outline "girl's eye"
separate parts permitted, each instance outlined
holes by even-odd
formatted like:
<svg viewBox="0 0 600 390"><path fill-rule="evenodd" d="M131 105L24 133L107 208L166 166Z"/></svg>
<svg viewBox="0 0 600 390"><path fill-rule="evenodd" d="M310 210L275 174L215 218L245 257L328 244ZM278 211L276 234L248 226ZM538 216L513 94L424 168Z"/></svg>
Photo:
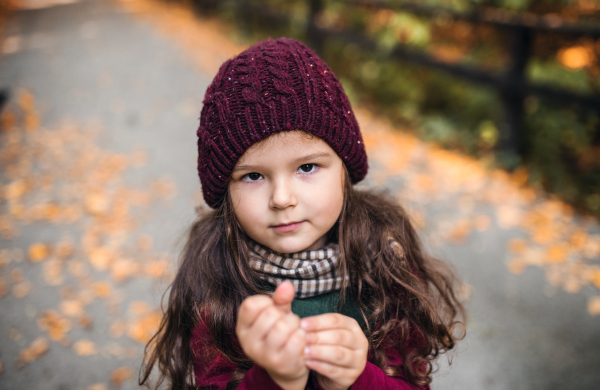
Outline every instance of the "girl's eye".
<svg viewBox="0 0 600 390"><path fill-rule="evenodd" d="M251 182L259 180L262 178L262 175L258 173L254 172L253 173L249 173L243 176L242 179L245 181Z"/></svg>
<svg viewBox="0 0 600 390"><path fill-rule="evenodd" d="M317 165L315 164L303 164L298 168L298 172L301 173L310 173L315 171L317 167Z"/></svg>

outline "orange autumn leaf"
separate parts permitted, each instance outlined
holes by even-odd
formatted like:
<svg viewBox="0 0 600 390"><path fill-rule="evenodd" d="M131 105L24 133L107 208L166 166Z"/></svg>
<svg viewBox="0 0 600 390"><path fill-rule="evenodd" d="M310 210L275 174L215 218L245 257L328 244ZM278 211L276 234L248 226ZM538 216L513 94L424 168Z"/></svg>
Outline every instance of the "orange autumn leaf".
<svg viewBox="0 0 600 390"><path fill-rule="evenodd" d="M590 281L596 288L600 289L600 269L595 269L590 272Z"/></svg>
<svg viewBox="0 0 600 390"><path fill-rule="evenodd" d="M104 383L98 383L88 386L87 390L108 390L108 386Z"/></svg>
<svg viewBox="0 0 600 390"><path fill-rule="evenodd" d="M90 263L91 263L95 270L99 271L103 271L107 269L113 260L115 255L114 255L113 251L107 248L101 247L95 247L90 250L88 255Z"/></svg>
<svg viewBox="0 0 600 390"><path fill-rule="evenodd" d="M133 321L130 325L127 333L128 337L141 344L147 344L150 339L155 335L158 330L162 316L161 312L155 312L138 320Z"/></svg>
<svg viewBox="0 0 600 390"><path fill-rule="evenodd" d="M74 251L74 244L68 241L61 241L56 245L55 252L58 257L63 260L67 259L73 255Z"/></svg>
<svg viewBox="0 0 600 390"><path fill-rule="evenodd" d="M95 342L94 344L91 340L85 339L77 341L73 346L74 353L80 356L89 356L97 354L96 347Z"/></svg>
<svg viewBox="0 0 600 390"><path fill-rule="evenodd" d="M522 274L527 265L525 261L523 259L519 258L514 258L509 261L508 266L509 271L517 275Z"/></svg>
<svg viewBox="0 0 600 390"><path fill-rule="evenodd" d="M89 194L85 199L85 209L89 214L98 216L106 214L110 208L111 199L104 193L97 192Z"/></svg>
<svg viewBox="0 0 600 390"><path fill-rule="evenodd" d="M0 298L2 298L8 294L8 287L6 283L3 279L0 279Z"/></svg>
<svg viewBox="0 0 600 390"><path fill-rule="evenodd" d="M137 245L139 250L143 252L147 252L151 250L153 246L153 237L147 234L145 234L139 237Z"/></svg>
<svg viewBox="0 0 600 390"><path fill-rule="evenodd" d="M111 382L113 386L118 388L122 386L123 382L133 377L135 375L134 374L133 370L129 367L124 366L116 369L112 371L111 376Z"/></svg>
<svg viewBox="0 0 600 390"><path fill-rule="evenodd" d="M72 317L79 317L84 314L83 309L84 304L80 301L75 299L71 299L69 300L65 300L60 303L60 311L67 316Z"/></svg>
<svg viewBox="0 0 600 390"><path fill-rule="evenodd" d="M28 252L28 257L31 261L36 262L42 261L48 257L50 253L50 249L48 245L41 243L34 243L29 247Z"/></svg>
<svg viewBox="0 0 600 390"><path fill-rule="evenodd" d="M112 338L118 338L122 336L126 331L127 329L127 324L122 320L120 319L116 321L109 327L109 336Z"/></svg>
<svg viewBox="0 0 600 390"><path fill-rule="evenodd" d="M46 284L50 286L59 286L64 282L64 278L62 272L62 261L58 259L54 258L54 259L50 260L44 264L43 273L43 277Z"/></svg>
<svg viewBox="0 0 600 390"><path fill-rule="evenodd" d="M450 233L449 238L451 242L459 244L464 242L471 232L471 225L469 219L464 219L457 222L453 228Z"/></svg>
<svg viewBox="0 0 600 390"><path fill-rule="evenodd" d="M131 302L129 306L129 313L130 313L137 317L149 315L152 311L152 309L148 303L144 301L137 300L132 302Z"/></svg>
<svg viewBox="0 0 600 390"><path fill-rule="evenodd" d="M550 263L560 263L565 261L568 253L568 246L560 244L562 245L553 245L547 250L546 255L545 262Z"/></svg>
<svg viewBox="0 0 600 390"><path fill-rule="evenodd" d="M526 248L526 240L521 238L514 238L516 239L512 239L508 242L507 249L512 253L518 254L522 254L525 252Z"/></svg>
<svg viewBox="0 0 600 390"><path fill-rule="evenodd" d="M23 273L21 269L19 268L13 268L10 273L11 279L13 283L18 283L22 281L23 281Z"/></svg>
<svg viewBox="0 0 600 390"><path fill-rule="evenodd" d="M590 316L599 316L600 314L600 296L589 297L587 304L587 310Z"/></svg>
<svg viewBox="0 0 600 390"><path fill-rule="evenodd" d="M482 232L488 230L491 226L491 218L487 215L479 215L475 217L474 221L474 225L477 231Z"/></svg>
<svg viewBox="0 0 600 390"><path fill-rule="evenodd" d="M21 351L19 355L19 360L24 363L30 362L38 358L44 354L49 350L49 345L47 340L43 337L39 337L32 342L29 347Z"/></svg>
<svg viewBox="0 0 600 390"><path fill-rule="evenodd" d="M106 298L110 297L111 293L111 287L109 283L107 282L97 282L92 285L92 289L95 295L96 296L102 298Z"/></svg>
<svg viewBox="0 0 600 390"><path fill-rule="evenodd" d="M152 278L159 278L166 275L169 270L169 262L165 260L158 260L150 263L145 266L146 275Z"/></svg>
<svg viewBox="0 0 600 390"><path fill-rule="evenodd" d="M31 291L33 286L29 281L26 280L21 282L14 285L13 290L12 292L15 298L20 299L30 294Z"/></svg>
<svg viewBox="0 0 600 390"><path fill-rule="evenodd" d="M110 269L111 275L115 281L122 281L134 275L139 272L139 268L140 268L138 264L129 259L119 259L112 264Z"/></svg>
<svg viewBox="0 0 600 390"><path fill-rule="evenodd" d="M69 332L71 328L71 322L66 318L62 316L57 312L52 310L47 310L42 313L37 319L37 323L40 330L48 332L49 335L52 340L57 341L63 340L65 337L67 332Z"/></svg>

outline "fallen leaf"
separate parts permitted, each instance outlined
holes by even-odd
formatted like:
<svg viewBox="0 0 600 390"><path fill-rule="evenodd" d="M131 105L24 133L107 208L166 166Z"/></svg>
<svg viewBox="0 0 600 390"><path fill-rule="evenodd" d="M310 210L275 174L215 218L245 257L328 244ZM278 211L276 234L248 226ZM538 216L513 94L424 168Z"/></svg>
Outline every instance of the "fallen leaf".
<svg viewBox="0 0 600 390"><path fill-rule="evenodd" d="M48 332L49 335L52 340L57 341L63 340L66 336L66 333L70 331L71 327L71 322L66 318L62 316L57 312L52 310L47 310L42 313L37 319L37 323L40 330Z"/></svg>
<svg viewBox="0 0 600 390"><path fill-rule="evenodd" d="M123 320L119 319L118 318L109 328L109 336L112 338L118 338L122 336L126 331L127 329L127 325Z"/></svg>
<svg viewBox="0 0 600 390"><path fill-rule="evenodd" d="M15 298L20 299L30 294L30 293L32 289L32 284L28 281L26 280L14 285L12 293Z"/></svg>
<svg viewBox="0 0 600 390"><path fill-rule="evenodd" d="M106 214L110 208L110 198L104 193L98 192L89 194L85 199L85 208L88 213L92 215L98 216Z"/></svg>
<svg viewBox="0 0 600 390"><path fill-rule="evenodd" d="M110 269L111 275L115 281L122 281L138 273L140 266L133 261L129 259L119 259L112 264Z"/></svg>
<svg viewBox="0 0 600 390"><path fill-rule="evenodd" d="M62 270L62 260L54 258L45 263L43 269L43 277L46 284L50 286L57 286L61 285L64 281Z"/></svg>
<svg viewBox="0 0 600 390"><path fill-rule="evenodd" d="M145 345L155 335L158 330L159 326L162 319L162 315L160 312L156 312L137 320L135 320L129 324L128 333L128 337L141 344Z"/></svg>
<svg viewBox="0 0 600 390"><path fill-rule="evenodd" d="M159 278L165 276L168 272L170 263L166 260L158 260L150 263L145 266L146 275L152 278Z"/></svg>
<svg viewBox="0 0 600 390"><path fill-rule="evenodd" d="M56 246L55 250L56 256L60 259L64 260L67 259L73 255L74 251L74 244L68 241L60 241Z"/></svg>
<svg viewBox="0 0 600 390"><path fill-rule="evenodd" d="M74 351L77 355L82 356L89 356L97 354L96 348L95 344L91 341L87 339L83 339L76 342L73 346Z"/></svg>
<svg viewBox="0 0 600 390"><path fill-rule="evenodd" d="M590 316L596 316L600 315L600 296L589 297L587 304L587 310Z"/></svg>
<svg viewBox="0 0 600 390"><path fill-rule="evenodd" d="M124 366L116 369L112 371L111 376L111 381L113 386L118 388L121 387L124 381L129 379L133 377L135 375L134 374L133 370L129 367Z"/></svg>
<svg viewBox="0 0 600 390"><path fill-rule="evenodd" d="M0 298L2 298L8 294L8 287L6 283L3 279L0 279Z"/></svg>
<svg viewBox="0 0 600 390"><path fill-rule="evenodd" d="M49 256L50 252L48 245L40 243L34 243L29 247L28 252L28 256L30 260L34 262L38 262L43 260L47 258Z"/></svg>
<svg viewBox="0 0 600 390"><path fill-rule="evenodd" d="M508 243L507 248L509 252L516 254L523 254L526 250L527 249L526 244L526 240L521 238L514 238L516 239L511 239Z"/></svg>
<svg viewBox="0 0 600 390"><path fill-rule="evenodd" d="M110 249L102 247L96 247L91 250L89 254L89 260L95 270L99 271L103 271L107 269L113 260L114 258L114 253Z"/></svg>
<svg viewBox="0 0 600 390"><path fill-rule="evenodd" d="M549 263L557 263L564 262L568 253L568 246L560 244L558 245L554 245L549 248L546 254L545 262Z"/></svg>
<svg viewBox="0 0 600 390"><path fill-rule="evenodd" d="M65 300L60 303L60 309L62 313L70 317L80 317L84 314L83 309L83 305L81 301L73 299L69 300Z"/></svg>
<svg viewBox="0 0 600 390"><path fill-rule="evenodd" d="M479 215L475 217L474 221L474 225L477 231L481 232L485 231L489 229L491 225L491 218L487 215Z"/></svg>
<svg viewBox="0 0 600 390"><path fill-rule="evenodd" d="M107 282L97 282L92 285L92 289L96 297L105 298L106 298L110 297L111 293L111 287L109 283Z"/></svg>
<svg viewBox="0 0 600 390"><path fill-rule="evenodd" d="M22 281L23 281L23 273L21 269L19 268L13 268L10 273L11 279L13 283L18 283Z"/></svg>
<svg viewBox="0 0 600 390"><path fill-rule="evenodd" d="M49 345L46 339L42 337L39 337L31 343L29 347L21 351L19 355L19 360L24 363L30 362L38 358L44 354L49 350Z"/></svg>
<svg viewBox="0 0 600 390"><path fill-rule="evenodd" d="M151 250L153 246L153 237L147 234L143 234L145 235L140 236L138 240L138 249L143 252L147 252Z"/></svg>
<svg viewBox="0 0 600 390"><path fill-rule="evenodd" d="M104 383L98 383L88 386L87 390L108 390L108 386Z"/></svg>
<svg viewBox="0 0 600 390"><path fill-rule="evenodd" d="M508 266L509 271L513 273L518 275L523 273L524 270L527 265L525 261L522 260L524 259L518 258L514 258L509 261Z"/></svg>

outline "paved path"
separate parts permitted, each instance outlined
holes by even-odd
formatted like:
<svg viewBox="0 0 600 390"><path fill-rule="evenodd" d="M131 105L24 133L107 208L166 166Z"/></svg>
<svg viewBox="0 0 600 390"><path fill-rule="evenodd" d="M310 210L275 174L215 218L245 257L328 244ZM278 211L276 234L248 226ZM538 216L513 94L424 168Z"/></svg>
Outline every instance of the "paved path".
<svg viewBox="0 0 600 390"><path fill-rule="evenodd" d="M197 118L204 92L215 70L215 46L209 54L178 40L176 23L168 30L146 17L132 16L121 4L100 0L91 1L15 13L3 28L3 54L0 58L0 87L10 87L14 97L6 109L14 114L12 129L0 132L0 162L4 200L0 204L0 389L76 389L135 388L144 340L156 323L158 302L169 278L183 235L194 217L199 185L195 171ZM596 222L568 216L568 209L528 198L526 189L511 190L514 181L481 172L476 162L450 155L405 136L378 132L387 126L358 109L373 167L367 185L383 185L398 195L413 212L433 253L452 262L464 279L470 317L467 338L459 345L451 368L441 359L441 368L434 381L433 389L597 389L600 385L600 318L587 314L589 299L600 294L588 281L598 263L592 238L599 233ZM581 252L592 258L581 263L571 259L550 241L517 221L531 217L530 209L540 218L552 214L563 230L586 227ZM507 242L517 257L508 266ZM7 158L9 150L18 151L14 159ZM402 155L388 145L402 147Z"/></svg>

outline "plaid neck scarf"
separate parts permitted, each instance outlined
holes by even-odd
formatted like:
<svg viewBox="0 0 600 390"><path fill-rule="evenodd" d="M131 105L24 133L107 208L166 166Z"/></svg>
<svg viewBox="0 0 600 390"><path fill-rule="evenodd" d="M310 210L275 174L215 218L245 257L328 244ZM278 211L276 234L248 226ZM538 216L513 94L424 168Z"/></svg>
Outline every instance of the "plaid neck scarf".
<svg viewBox="0 0 600 390"><path fill-rule="evenodd" d="M260 278L265 281L276 286L285 280L289 281L294 285L296 298L306 298L341 289L342 281L341 271L338 275L339 245L335 243L331 243L321 249L312 251L299 252L287 255L278 253L257 244L252 247L249 264L251 268L258 272Z"/></svg>

